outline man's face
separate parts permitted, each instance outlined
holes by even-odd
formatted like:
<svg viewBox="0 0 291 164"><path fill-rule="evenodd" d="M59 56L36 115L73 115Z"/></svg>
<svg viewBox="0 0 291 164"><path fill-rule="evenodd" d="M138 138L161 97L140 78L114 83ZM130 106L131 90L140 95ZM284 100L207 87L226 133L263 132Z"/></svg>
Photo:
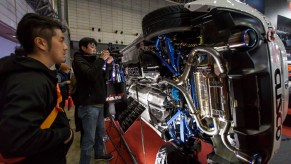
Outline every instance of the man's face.
<svg viewBox="0 0 291 164"><path fill-rule="evenodd" d="M64 36L63 32L59 29L56 29L54 30L55 34L52 38L51 43L51 48L48 53L49 54L51 58L54 63L60 63L65 62L66 57L66 53L68 48L67 44L64 41Z"/></svg>
<svg viewBox="0 0 291 164"><path fill-rule="evenodd" d="M96 45L93 43L89 43L87 46L87 47L82 46L82 50L86 53L92 55L92 54L96 54Z"/></svg>

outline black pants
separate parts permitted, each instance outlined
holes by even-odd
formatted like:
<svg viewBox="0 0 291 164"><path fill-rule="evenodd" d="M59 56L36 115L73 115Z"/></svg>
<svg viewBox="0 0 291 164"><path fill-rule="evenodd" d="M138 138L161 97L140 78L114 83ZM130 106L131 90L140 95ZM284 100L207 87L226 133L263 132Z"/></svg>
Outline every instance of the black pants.
<svg viewBox="0 0 291 164"><path fill-rule="evenodd" d="M84 132L82 124L82 120L78 117L78 111L79 105L75 104L74 118L75 120L76 132L79 132L79 130L81 134L80 143L82 143L82 139Z"/></svg>

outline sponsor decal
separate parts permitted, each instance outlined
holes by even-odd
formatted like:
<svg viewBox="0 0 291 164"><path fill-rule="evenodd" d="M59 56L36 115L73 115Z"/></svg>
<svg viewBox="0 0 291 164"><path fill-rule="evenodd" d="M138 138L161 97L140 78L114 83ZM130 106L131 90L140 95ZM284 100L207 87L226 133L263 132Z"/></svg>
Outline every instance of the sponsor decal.
<svg viewBox="0 0 291 164"><path fill-rule="evenodd" d="M282 87L281 74L280 69L276 69L275 72L275 86L276 104L276 130L275 137L277 141L281 138L282 132L282 112L283 108L282 103Z"/></svg>
<svg viewBox="0 0 291 164"><path fill-rule="evenodd" d="M124 93L119 93L121 94L109 94L111 95L107 96L106 101L110 101L121 100L124 95Z"/></svg>

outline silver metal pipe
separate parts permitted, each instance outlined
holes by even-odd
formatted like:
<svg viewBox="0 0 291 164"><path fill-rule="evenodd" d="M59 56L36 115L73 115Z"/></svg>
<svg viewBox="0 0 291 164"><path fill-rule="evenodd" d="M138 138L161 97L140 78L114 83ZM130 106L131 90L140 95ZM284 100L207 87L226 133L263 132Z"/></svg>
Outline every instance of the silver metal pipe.
<svg viewBox="0 0 291 164"><path fill-rule="evenodd" d="M223 73L225 72L225 70L223 66L220 58L220 54L214 49L210 47L194 47L189 54L187 62L183 73L181 77L178 82L174 82L178 85L183 85L186 81L189 75L191 68L194 63L196 55L198 52L202 52L207 53L207 54L212 56L217 65L220 72Z"/></svg>
<svg viewBox="0 0 291 164"><path fill-rule="evenodd" d="M230 128L230 123L227 121L223 122L225 123L225 125L222 131L221 135L221 139L226 148L233 152L237 151L236 150L236 148L235 148L228 142L227 137L228 134L227 134Z"/></svg>
<svg viewBox="0 0 291 164"><path fill-rule="evenodd" d="M195 120L197 123L197 125L205 134L210 135L217 135L218 133L218 128L217 121L214 117L213 119L213 123L214 127L213 130L210 130L208 127L204 126L202 122L201 123L200 112L197 110L196 110L190 95L187 92L182 86L177 85L174 81L168 79L164 79L160 82L162 83L166 83L171 85L177 88L183 95L189 107L190 111L194 114L193 116Z"/></svg>
<svg viewBox="0 0 291 164"><path fill-rule="evenodd" d="M202 72L195 72L195 80L196 90L198 105L200 106L196 107L200 110L200 114L206 116L210 116L211 111L210 113L209 102L209 96L207 88L208 87L207 82L206 76L204 76Z"/></svg>
<svg viewBox="0 0 291 164"><path fill-rule="evenodd" d="M219 52L225 51L228 50L232 50L236 48L244 47L245 46L241 43L237 43L239 44L235 44L227 45L229 44L226 45L214 47L215 50Z"/></svg>
<svg viewBox="0 0 291 164"><path fill-rule="evenodd" d="M208 93L208 97L209 111L211 116L213 116L213 108L214 110L213 105L212 96L213 96L211 92L211 86L210 88L211 83L210 85L210 77L211 79L210 74L211 76L212 72L208 74L207 81Z"/></svg>
<svg viewBox="0 0 291 164"><path fill-rule="evenodd" d="M222 117L226 120L230 120L229 107L227 102L229 102L228 96L228 92L227 87L228 89L227 80L227 75L225 74L220 74L219 77L218 76L220 82L222 86L220 89L220 98L221 108L223 112L224 110L224 117Z"/></svg>
<svg viewBox="0 0 291 164"><path fill-rule="evenodd" d="M225 125L222 131L221 135L221 139L226 148L233 152L236 156L239 159L245 162L250 164L254 164L255 163L255 159L248 155L238 150L230 144L227 138L228 132L230 128L230 122L228 121L224 121Z"/></svg>

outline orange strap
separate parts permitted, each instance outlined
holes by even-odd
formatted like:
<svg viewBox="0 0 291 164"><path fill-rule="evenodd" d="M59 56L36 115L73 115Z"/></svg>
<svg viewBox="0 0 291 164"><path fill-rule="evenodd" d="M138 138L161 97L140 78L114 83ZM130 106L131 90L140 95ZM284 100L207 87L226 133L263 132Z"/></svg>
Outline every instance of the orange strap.
<svg viewBox="0 0 291 164"><path fill-rule="evenodd" d="M62 98L60 88L58 84L57 84L56 88L57 92L58 100L57 98L57 103L55 107L44 121L41 125L40 128L42 129L46 129L50 128L50 127L56 118L59 111L60 112L64 112L64 110L58 105L62 102Z"/></svg>
<svg viewBox="0 0 291 164"><path fill-rule="evenodd" d="M57 103L55 107L44 121L41 125L40 128L42 129L46 129L50 128L50 127L56 118L59 111L60 112L64 112L64 110L58 105L62 102L62 98L60 90L58 83L56 87L57 92L58 100L57 98ZM0 154L0 164L12 164L17 163L25 159L25 157L21 157L5 158Z"/></svg>
<svg viewBox="0 0 291 164"><path fill-rule="evenodd" d="M20 162L25 159L25 157L21 157L11 158L6 159L8 158L4 158L0 153L0 164L15 164Z"/></svg>

